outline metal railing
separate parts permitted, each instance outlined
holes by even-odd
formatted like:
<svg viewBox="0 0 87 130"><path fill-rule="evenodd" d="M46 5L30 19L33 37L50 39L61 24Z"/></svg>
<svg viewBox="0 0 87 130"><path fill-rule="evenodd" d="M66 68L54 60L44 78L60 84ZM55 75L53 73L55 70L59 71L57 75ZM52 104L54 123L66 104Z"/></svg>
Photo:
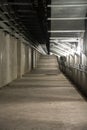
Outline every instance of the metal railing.
<svg viewBox="0 0 87 130"><path fill-rule="evenodd" d="M71 68L76 69L82 72L87 73L87 66L79 64L77 65L69 65L67 63L65 67L69 68L70 70L73 69Z"/></svg>

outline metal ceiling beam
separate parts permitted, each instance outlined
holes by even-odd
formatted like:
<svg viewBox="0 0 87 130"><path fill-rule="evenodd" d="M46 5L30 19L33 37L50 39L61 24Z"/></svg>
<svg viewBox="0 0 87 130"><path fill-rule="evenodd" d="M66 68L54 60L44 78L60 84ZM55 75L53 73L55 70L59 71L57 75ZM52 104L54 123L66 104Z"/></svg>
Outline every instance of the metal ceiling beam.
<svg viewBox="0 0 87 130"><path fill-rule="evenodd" d="M27 22L23 25L34 27L36 26L40 26L39 25L38 23L32 23L34 24Z"/></svg>
<svg viewBox="0 0 87 130"><path fill-rule="evenodd" d="M81 37L52 37L48 38L51 40L55 40L68 39L79 39Z"/></svg>
<svg viewBox="0 0 87 130"><path fill-rule="evenodd" d="M50 48L50 51L60 55L62 55L66 56L66 52L65 54L64 52L59 50L55 48L56 49Z"/></svg>
<svg viewBox="0 0 87 130"><path fill-rule="evenodd" d="M33 20L37 21L38 20L37 16L36 18L34 17L30 17L30 20L29 18L21 19L21 21L33 21Z"/></svg>
<svg viewBox="0 0 87 130"><path fill-rule="evenodd" d="M22 9L24 10L17 10L17 12L22 13L27 13L31 12L36 13L36 11L34 10L26 10Z"/></svg>
<svg viewBox="0 0 87 130"><path fill-rule="evenodd" d="M66 50L71 50L71 46L72 46L70 43L64 42L59 43L59 42L56 43L55 41L54 44L55 43L59 46L62 48L64 48ZM53 43L54 42L50 42L51 43Z"/></svg>
<svg viewBox="0 0 87 130"><path fill-rule="evenodd" d="M87 4L87 2L83 2L83 1L84 0L80 1L82 0L79 0L79 2L75 1L68 1L64 0L66 1L61 2L63 1L59 2L57 0L57 4L63 4L61 3L66 4Z"/></svg>
<svg viewBox="0 0 87 130"><path fill-rule="evenodd" d="M4 28L2 29L10 30L9 32L11 32L11 29L12 30L15 29L13 30L18 31L17 28L14 27L10 21L10 19L7 19L6 15L5 17L6 12L4 12L0 11L0 15L1 13L0 17L2 20L1 19L2 23L0 23L0 27L1 26ZM14 24L15 24L15 23L14 22Z"/></svg>
<svg viewBox="0 0 87 130"><path fill-rule="evenodd" d="M8 3L3 3L4 6L12 5L17 6L17 5L20 6L32 6L32 3L20 2L6 2Z"/></svg>
<svg viewBox="0 0 87 130"><path fill-rule="evenodd" d="M2 17L3 17L3 25L2 24L0 24L2 28L3 27L3 30L11 34L12 33L15 36L15 35L17 33L18 35L22 35L23 34L24 37L29 37L26 35L27 33L25 33L25 29L20 22L19 24L15 22L15 20L12 20L16 18L12 18L11 16L9 16L9 14L7 13L7 11L4 11L4 10L2 12L0 12L0 14L2 14ZM9 17L9 19L7 18L7 16L5 16L5 14L8 14ZM11 23L11 21L14 21L14 25ZM9 23L9 26L7 24ZM13 30L15 30L13 31ZM6 19L6 20L5 19ZM17 25L17 26L16 26ZM21 28L20 28L21 27ZM24 33L25 33L25 34ZM29 34L30 35L30 34ZM19 37L19 36L18 36Z"/></svg>
<svg viewBox="0 0 87 130"><path fill-rule="evenodd" d="M50 32L55 33L65 33L72 32L70 33L75 32L79 33L83 32L84 34L85 30L49 30L48 33L52 33Z"/></svg>
<svg viewBox="0 0 87 130"><path fill-rule="evenodd" d="M19 18L37 18L37 16L33 15L28 15L30 16L24 15L19 15Z"/></svg>
<svg viewBox="0 0 87 130"><path fill-rule="evenodd" d="M37 23L36 25L28 24L26 22L25 26L30 27L34 27L32 28L38 27L36 28L40 27Z"/></svg>
<svg viewBox="0 0 87 130"><path fill-rule="evenodd" d="M68 50L60 46L54 45L53 46L52 48L54 48L58 49L59 52L59 50L65 53L68 53Z"/></svg>
<svg viewBox="0 0 87 130"><path fill-rule="evenodd" d="M87 17L78 17L74 18L49 18L46 20L86 20L87 18Z"/></svg>
<svg viewBox="0 0 87 130"><path fill-rule="evenodd" d="M52 4L47 6L48 7L52 8L56 8L60 7L58 8L65 7L87 7L87 3L85 4L61 4L57 5L59 4L53 5Z"/></svg>
<svg viewBox="0 0 87 130"><path fill-rule="evenodd" d="M38 42L40 39L40 42L44 41L46 38L45 39L45 34L43 30L41 29L40 31L38 26L37 28L37 25L32 28L30 26L26 26L29 24L39 24L39 21L38 20L34 15L35 19L33 19L33 15L36 14L37 14L36 16L38 15L37 10L38 12L38 8L32 8L34 7L32 6L36 7L34 6L34 2L29 1L29 0L24 2L20 1L13 0L15 1L7 0L10 1L12 2L7 2L4 0L3 3L4 4L1 4L5 11L6 9L7 13L9 10L9 13L11 16L12 17L10 21L10 17L9 20L12 24L14 27L14 25L16 26L14 23L14 21L18 23L17 28L19 31L19 32L23 33L21 32L25 30L22 28L22 25L23 23L27 29L26 34L26 36L30 35L27 33L30 32L32 36L33 32L34 33L36 37L37 38L33 38L33 39L37 39ZM41 12L41 16L40 17L42 18L44 12L42 8L41 7L43 6L38 5L39 8L40 6L40 8L39 12ZM27 15L27 18L26 18L22 16L22 18L19 17L22 15ZM43 5L44 7L44 2L43 4L42 0L41 1L41 5ZM16 20L15 18L16 14L18 18ZM41 21L42 23L40 24L43 24L43 20ZM9 22L5 21L5 24ZM29 21L27 20L28 18L29 16ZM31 18L29 15L31 15L32 14ZM29 29L31 28L31 32ZM22 22L23 19L24 22ZM22 9L23 6L23 11ZM21 25L20 22L22 23ZM18 26L19 24L19 28ZM42 12L41 10L42 9Z"/></svg>
<svg viewBox="0 0 87 130"><path fill-rule="evenodd" d="M39 28L29 28L29 30L34 31L41 31L41 29Z"/></svg>
<svg viewBox="0 0 87 130"><path fill-rule="evenodd" d="M69 39L68 38L66 39L62 38L64 39L60 38L62 39L50 39L50 41L54 42L55 40L59 40L61 42L78 42L78 39L77 38L73 38Z"/></svg>

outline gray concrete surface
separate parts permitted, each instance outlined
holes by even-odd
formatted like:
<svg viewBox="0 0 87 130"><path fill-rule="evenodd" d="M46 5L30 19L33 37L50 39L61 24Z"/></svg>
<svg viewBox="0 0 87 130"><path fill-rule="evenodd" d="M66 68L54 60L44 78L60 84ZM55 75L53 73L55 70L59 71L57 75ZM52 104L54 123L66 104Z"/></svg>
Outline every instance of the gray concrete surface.
<svg viewBox="0 0 87 130"><path fill-rule="evenodd" d="M22 78L13 82L6 87L0 89L0 130L87 130L87 103L84 99L78 92L75 88L75 86L61 73L57 67L57 62L56 57L52 56L42 56L40 61L38 64L36 69L35 69L30 73L25 74Z"/></svg>
<svg viewBox="0 0 87 130"><path fill-rule="evenodd" d="M26 44L24 44L23 39L23 38L19 37L21 38L17 39L9 34L4 32L1 29L0 32L0 40L1 38L0 43L0 87L2 87L16 79L22 77L22 75L26 73L27 72L31 71L32 67L37 65L36 64L36 63L39 58L40 53L36 51ZM35 55L33 59L33 65L32 62L32 55Z"/></svg>

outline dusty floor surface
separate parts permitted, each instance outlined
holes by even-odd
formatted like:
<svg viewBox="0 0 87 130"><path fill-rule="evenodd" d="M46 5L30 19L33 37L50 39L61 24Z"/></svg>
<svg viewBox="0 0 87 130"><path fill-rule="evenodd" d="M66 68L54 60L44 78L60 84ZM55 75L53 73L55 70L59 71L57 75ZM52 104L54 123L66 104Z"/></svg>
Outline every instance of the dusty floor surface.
<svg viewBox="0 0 87 130"><path fill-rule="evenodd" d="M59 71L56 58L52 56L42 56L39 63L38 64L37 68L34 70L29 74L24 75L20 80L17 80L13 82L7 87L0 89L0 130L87 130L87 103L83 98L77 91L72 83Z"/></svg>

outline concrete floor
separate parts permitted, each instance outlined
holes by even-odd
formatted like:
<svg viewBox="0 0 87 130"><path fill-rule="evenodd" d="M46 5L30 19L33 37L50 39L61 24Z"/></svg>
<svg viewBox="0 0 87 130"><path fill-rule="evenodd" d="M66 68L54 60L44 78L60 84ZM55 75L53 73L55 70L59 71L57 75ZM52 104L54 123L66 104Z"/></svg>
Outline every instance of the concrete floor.
<svg viewBox="0 0 87 130"><path fill-rule="evenodd" d="M0 130L87 130L87 103L84 99L78 92L75 88L73 84L59 71L56 58L53 56L42 56L42 57L36 69L34 70L29 74L24 75L22 78L13 82L7 87L0 89Z"/></svg>

